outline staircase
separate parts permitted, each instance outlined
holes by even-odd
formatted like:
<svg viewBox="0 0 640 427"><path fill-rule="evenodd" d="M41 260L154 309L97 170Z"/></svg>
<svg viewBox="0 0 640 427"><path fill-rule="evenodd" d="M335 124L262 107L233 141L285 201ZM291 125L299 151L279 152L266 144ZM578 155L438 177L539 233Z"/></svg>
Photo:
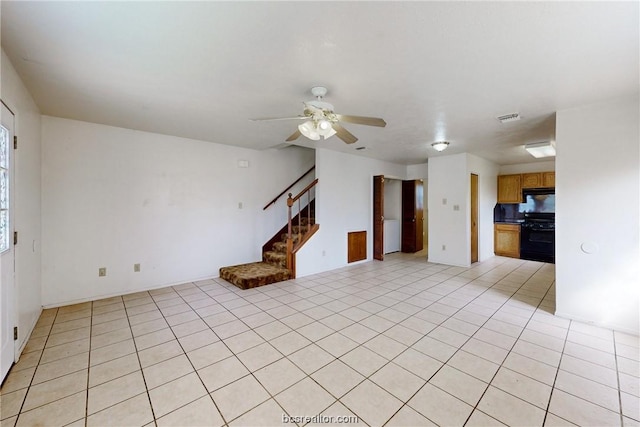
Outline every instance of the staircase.
<svg viewBox="0 0 640 427"><path fill-rule="evenodd" d="M219 277L229 282L242 289L248 289L283 281L293 278L293 271L287 268L287 241L288 233L286 232L287 226L282 228L277 235L280 239L271 244L270 251L263 247L262 262L257 262L220 268L219 273ZM301 218L301 225L292 226L292 240L294 244L299 242L302 236L308 232L310 228L307 223L307 218ZM311 223L315 224L315 219L311 217Z"/></svg>
<svg viewBox="0 0 640 427"><path fill-rule="evenodd" d="M294 198L290 193L287 201L289 222L273 236L262 248L262 261L220 268L219 277L242 289L249 289L295 278L295 252L319 229L319 225L315 223L315 201L311 199L310 190L317 184L317 179ZM303 194L307 194L307 206L301 209L299 199ZM298 213L292 218L292 207L295 201L298 201Z"/></svg>

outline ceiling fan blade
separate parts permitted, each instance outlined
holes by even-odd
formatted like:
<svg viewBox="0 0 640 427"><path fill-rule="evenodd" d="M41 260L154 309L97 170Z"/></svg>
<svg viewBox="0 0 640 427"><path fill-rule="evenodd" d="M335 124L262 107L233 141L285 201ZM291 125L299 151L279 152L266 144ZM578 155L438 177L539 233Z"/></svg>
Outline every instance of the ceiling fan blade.
<svg viewBox="0 0 640 427"><path fill-rule="evenodd" d="M300 131L301 130L296 130L292 135L288 137L285 141L293 141L297 139L302 135Z"/></svg>
<svg viewBox="0 0 640 427"><path fill-rule="evenodd" d="M356 137L339 124L335 123L332 126L333 128L336 132L336 136L337 136L346 143L350 144L354 143L359 139Z"/></svg>
<svg viewBox="0 0 640 427"><path fill-rule="evenodd" d="M289 120L293 120L308 119L308 117L306 116L296 116L294 117L290 117L270 118L260 118L250 119L248 120L255 121L270 121Z"/></svg>
<svg viewBox="0 0 640 427"><path fill-rule="evenodd" d="M349 123L365 125L372 126L385 127L386 123L383 119L379 118L348 115L335 114L338 120Z"/></svg>

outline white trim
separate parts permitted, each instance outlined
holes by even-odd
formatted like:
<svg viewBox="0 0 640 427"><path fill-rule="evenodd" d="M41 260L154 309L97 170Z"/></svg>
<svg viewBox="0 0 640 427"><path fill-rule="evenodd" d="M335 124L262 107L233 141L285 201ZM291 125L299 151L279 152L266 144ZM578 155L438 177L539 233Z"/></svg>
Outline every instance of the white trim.
<svg viewBox="0 0 640 427"><path fill-rule="evenodd" d="M134 290L125 293L117 292L86 298L72 300L45 305L42 307L45 309L56 308L74 304L100 300L117 296L122 296L152 290L181 285L187 283L195 282L205 280L219 279L219 275L214 277L208 276L210 277L205 277L183 280L179 282L152 286Z"/></svg>

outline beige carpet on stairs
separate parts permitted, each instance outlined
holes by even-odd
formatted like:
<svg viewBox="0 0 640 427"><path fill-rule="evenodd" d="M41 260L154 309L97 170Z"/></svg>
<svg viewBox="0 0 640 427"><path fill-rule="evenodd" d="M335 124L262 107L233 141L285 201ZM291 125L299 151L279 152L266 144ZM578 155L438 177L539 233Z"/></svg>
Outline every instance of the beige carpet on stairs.
<svg viewBox="0 0 640 427"><path fill-rule="evenodd" d="M291 271L286 268L286 244L287 234L283 233L280 237L280 241L273 244L271 251L263 252L263 261L220 268L219 273L219 277L229 282L242 289L248 289L270 284L291 279L292 275ZM305 233L308 229L306 225L306 218L303 218L303 225L292 227L293 239L296 243L300 235Z"/></svg>

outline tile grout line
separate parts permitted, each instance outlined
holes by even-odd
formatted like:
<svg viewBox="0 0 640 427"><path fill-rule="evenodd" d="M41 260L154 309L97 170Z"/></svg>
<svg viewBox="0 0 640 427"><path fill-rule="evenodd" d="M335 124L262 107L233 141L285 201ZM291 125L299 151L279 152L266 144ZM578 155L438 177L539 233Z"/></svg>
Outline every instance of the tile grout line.
<svg viewBox="0 0 640 427"><path fill-rule="evenodd" d="M419 388L396 412L387 422L391 420L403 407L407 406L412 407L407 403L412 399L424 388L426 384L429 384L429 382L448 362L450 360L460 351L465 351L461 348L474 337L472 335L468 337L468 339L464 342L466 343L461 344L453 354L444 362L443 363L441 367L433 374L431 376L422 387ZM489 290L493 288L493 286L486 288L482 293L473 298L473 299L450 315L447 319L442 321L439 325L440 326L445 322L451 318L457 313L458 313L463 310L463 308L467 306L482 295L489 291ZM498 309L494 310L494 314L488 317L486 321L482 324L485 325L500 309L500 308L504 307L511 299L517 292L517 290L512 293L510 297L502 303ZM466 424L473 413L477 408L477 406L488 389L491 383L491 380L487 383L485 381L481 380L487 384L487 387L486 387L484 392L483 392L475 406L474 406L465 423ZM432 384L435 388L436 387L444 392L449 395L461 401L466 404L467 403L463 401L456 396L452 395L448 391L444 390L437 386ZM499 281L504 279L504 278L509 276L512 272L517 270L517 267L515 270L511 270L510 272L506 274L496 281L493 281L494 285L498 283ZM518 287L518 290L522 288L526 283L529 280L535 275L535 272L529 276L529 278ZM449 293L444 295L441 299L455 292L461 288L457 288L457 289L452 291ZM479 356L475 356L482 359L486 360L488 360L484 358ZM536 272L540 270L543 267L541 267L536 270ZM498 369L494 375L495 378L495 376L500 368L499 367ZM443 342L436 338L432 338L441 342ZM425 418L430 419L423 414L422 414ZM484 273L485 274L486 274L493 270L489 270L488 272ZM520 263L520 266L524 265L524 263ZM531 318L535 312L535 311L531 314ZM501 368L502 365L503 361L500 365ZM439 301L439 300L435 302L434 303L434 304ZM479 330L482 326L480 326ZM458 273L461 274L463 273ZM523 329L524 331L524 326ZM444 343L447 344L449 343ZM506 355L505 358L506 360ZM466 374L469 375L471 374Z"/></svg>
<svg viewBox="0 0 640 427"><path fill-rule="evenodd" d="M30 391L33 384L33 381L40 365L40 361L41 361L45 351L47 343L51 334L51 330L52 330L59 312L59 308L57 308L51 324L50 328L42 348L42 351L39 358L28 386L27 387L27 392L20 407L20 409L16 417L15 423L16 427L20 419L20 417L23 413L23 409ZM10 371L7 375L7 379L8 378ZM41 405L37 407L44 406L45 405ZM38 407L30 409L32 410Z"/></svg>
<svg viewBox="0 0 640 427"><path fill-rule="evenodd" d="M239 362L249 373L249 374L243 376L233 381L232 382L217 389L212 392L209 392L197 371L193 365L195 371L201 381L205 387L209 395L216 406L216 407L225 421L225 425L229 425L229 422L226 422L226 419L218 407L218 405L213 398L212 393L229 385L247 376L251 375L260 385L266 392L268 394L269 398L274 400L278 406L282 409L283 414L291 415L287 413L287 412L275 398L271 393L254 374L254 372L246 366L244 362L237 356L236 352L231 349L227 344L213 329L213 328L208 325L196 311L196 313L199 317L210 329L218 338L223 345L230 351L232 355L227 358L221 360L225 360L231 357L235 357ZM265 340L261 335L254 331L254 328L246 324L243 320L239 318L228 309L223 306L226 310L240 321L249 328L249 330L255 333L259 336L276 351L282 355L283 357L260 368L258 370L262 369L267 366L269 366L285 358L289 359L283 354L269 342L271 340ZM256 406L252 407L234 418L230 422L235 420L243 416L264 403L270 399L268 399L264 401L257 404ZM258 346L263 344L259 344L251 347L240 352L247 351ZM249 331L245 331L234 335L226 338L228 339ZM290 386L291 387L304 379L302 379ZM221 305L214 297L210 297L213 299L219 304ZM200 289L200 286L193 284ZM214 364L221 362L219 360L218 362L214 362ZM252 303L247 301L249 304L253 305ZM185 301L191 308L189 303ZM262 312L266 312L262 308ZM279 322L279 319L274 320ZM213 365L206 365L211 367ZM239 296L240 298L247 300ZM229 321L225 323L230 323Z"/></svg>
<svg viewBox="0 0 640 427"><path fill-rule="evenodd" d="M140 369L140 373L142 377L149 404L154 425L158 426L157 425L155 414L146 380L139 355L138 346L136 342L128 312L126 303L123 297L122 302L129 327L129 331L131 332L131 339L134 346L136 357L138 361L138 365ZM153 300L151 296L148 291L146 291L150 298ZM107 409L106 407L102 410Z"/></svg>
<svg viewBox="0 0 640 427"><path fill-rule="evenodd" d="M536 317L539 311L548 312L547 303L545 300L553 291L554 293L555 279L547 289L543 296L540 297L536 295L536 290L541 286L540 284L523 289L536 275L543 267L538 268L516 289L511 289L507 283L504 288L496 287L502 285L498 282L513 274L518 272L524 263L514 266L510 263L505 262L497 264L493 264L490 270L481 269L473 274L483 273L477 276L470 274L471 269L467 268L466 270L451 274L447 277L447 271L453 271L452 267L446 267L436 270L429 267L417 269L413 267L414 263L400 260L393 264L391 269L379 268L365 268L359 265L357 269L346 269L334 273L333 277L330 275L320 276L321 281L316 281L312 279L299 283L291 281L295 286L293 290L289 291L285 289L285 286L280 286L268 289L268 293L266 289L257 289L256 292L246 297L232 287L211 279L212 282L201 285L196 284L196 282L189 282L180 285L189 284L199 290L206 298L210 299L217 305L225 310L219 313L229 313L234 319L239 321L249 329L240 333L236 333L225 338L227 340L250 331L257 335L265 343L270 344L270 347L283 356L277 360L255 370L256 372L265 367L274 364L283 359L285 359L292 363L299 369L298 365L290 359L290 356L300 351L313 345L319 345L316 343L328 336L336 334L355 342L356 346L338 357L330 353L332 359L328 363L323 365L319 368L309 373L303 370L304 376L283 390L278 391L279 394L301 382L308 378L312 381L333 398L333 403L329 407L338 403L342 404L341 399L351 392L367 380L373 381L371 382L395 398L395 395L389 391L384 387L379 386L375 381L371 380L371 377L394 361L399 356L405 353L408 349L412 349L417 342L426 337L435 329L440 327L452 333L457 333L467 335L468 331L461 325L462 329L458 328L456 324L448 325L443 325L447 322L453 319L464 324L468 324L475 328L473 334L467 337L464 343L460 345L455 345L455 351L429 379L411 396L407 399L401 398L402 404L399 409L388 418L385 424L390 422L408 403L443 367L452 358L461 351L463 346L473 338L478 340L483 343L493 345L492 343L485 340L488 337L484 336L485 339L475 337L479 330L486 327L488 322L493 319L521 329L516 338L503 332L496 330L488 329L493 332L515 340L513 345L512 343L510 350L500 346L499 347L507 352L505 357L500 363L496 372L485 388L485 389L475 405L466 421L468 423L475 410L477 410L489 417L494 418L478 409L478 404L491 386L491 382L496 376L499 371L503 368L512 371L505 366L505 360L512 352L516 344L521 340L532 345L538 346L544 349L554 351L555 345L554 341L545 341L544 336L550 339L558 339L553 329L540 328L534 329L527 329L528 326L533 324L532 322L543 324L549 327L565 328L554 323L556 322L547 321L545 317ZM407 347L391 359L387 359L387 356L382 356L386 361L384 364L368 375L363 375L358 371L351 367L352 366L340 358L359 348L364 348L376 354L380 354L364 346L367 343L381 335L406 347ZM358 374L363 376L363 379L354 386L337 398L320 384L311 376L328 365L337 361L344 363L350 369L354 369ZM202 299L191 298L190 295L195 295L197 292L187 293L188 288L182 289L176 289L173 287L169 287L170 291L165 293L173 292L182 301L189 307L189 311L184 312L193 312L199 320L205 323L209 331L213 332L213 335L229 350L231 354L240 361L241 365L250 373L223 386L220 389L232 384L242 378L244 378L250 374L267 393L269 399L265 401L261 402L239 415L235 416L235 420L249 413L261 405L270 400L274 400L277 405L282 409L282 407L272 394L255 375L256 374L243 363L237 356L236 352L231 350L229 346L213 329L196 310L191 304ZM493 318L503 308L508 305L511 306L510 302L518 303L513 305L514 308L518 308L520 303L528 305L531 305L532 300L537 301L535 308L528 316L524 326L519 326L519 324L512 323L508 320L498 319ZM487 300L488 305L480 304L477 310L467 310L465 311L487 319L479 326L473 317L467 316L459 318L455 316L462 312L477 300L493 290L501 295L506 292L510 294L508 298L502 302L499 308L494 309L491 303L491 299ZM294 332L295 332L309 341L309 343L287 355L283 353L270 342L279 337ZM571 320L564 333L564 337L562 345L562 350L559 351L560 355L560 359L557 367L530 358L525 355L518 353L513 353L523 357L543 364L555 368L555 374L553 383L551 386L551 390L544 414L544 421L545 423L549 415L549 409L552 398L556 388L556 383L560 369L560 365L565 358L565 351L569 341L568 337L573 324ZM60 314L57 307L56 312L52 315L53 319L48 332L36 365L28 386L26 386L27 391L14 421L17 425L19 417L23 414L22 410L26 402L28 393L32 388L36 373L41 366L41 362L44 356L44 352L51 336L51 333L55 325L55 321ZM336 315L345 316L340 313L353 308L357 308L367 313L365 317L360 318L360 315L356 312L352 313L360 320L354 320L354 318L344 316L352 323L348 326L334 329L335 326L330 327L322 322L323 319ZM410 300L425 291L438 287L440 292L443 290L449 290L444 294L429 292L439 298L433 302L428 299L420 302L423 304L427 301L430 303L426 307L421 305L415 306L418 311L411 313L398 308L403 304L413 305ZM243 319L245 316L241 314L242 307L254 307L259 310L256 314L264 313L272 317L272 321L259 325L255 328L248 325ZM98 308L94 306L94 302L91 302L90 314L89 337L89 361L87 369L88 374L87 379L87 385L84 423L88 426L89 382L91 372L91 346L93 339L92 333L94 325L94 310ZM430 310L439 314L445 318L438 323L435 323L426 319L421 319L414 316L420 313L436 304L443 305L456 310L446 315L438 311ZM621 423L625 422L622 405L621 372L619 371L618 354L618 340L616 339L615 332L612 332L614 343L613 357L615 358L615 365L618 401L620 406L619 413ZM475 281L482 277L502 268L509 268L509 272L505 272L502 278L494 279L490 278L491 286L486 287L481 283L475 285L481 287L485 288L481 293L474 296L476 291L474 287L470 287L465 292L466 287L473 285ZM351 325L358 325L376 333L373 337L366 340L362 343L358 340L354 340L344 333L347 328L351 327ZM317 324L325 326L331 330L330 334L324 337L317 339L308 337L299 332L301 328L311 324ZM276 336L269 339L264 338L262 335L256 332L256 328L277 323L287 327L288 332ZM168 324L167 319L172 316L176 316L183 313L177 313L170 315L165 315L164 311L158 304L150 293L146 290L146 294L153 302L155 307L159 312L161 318L165 321L173 336L177 341L184 355L187 355L185 349L173 329L173 328L187 322L182 322L172 326ZM402 326L410 331L420 335L419 339L408 346L406 343L412 339L403 339L405 336L395 334L394 336L386 335L386 333L397 326ZM403 324L406 320L413 318L419 319L425 322L435 324L434 328L425 333L416 330ZM149 391L144 374L136 341L132 333L132 339L136 353L139 368L143 376L143 380L149 403L154 423L157 423L157 421L150 397ZM362 322L367 319L373 318L375 316L391 323L391 326L378 332L379 328L373 329ZM274 301L278 303L278 306L265 309L260 308L253 301L246 298L254 296L261 295L267 298L256 302L267 301ZM299 315L299 313L310 318L311 322L305 323L301 326L291 326L283 321L288 318ZM432 276L438 276L439 282L433 284L428 288L420 290L419 286L411 287L424 279ZM284 317L280 312L278 318L270 315L267 310L274 310L280 307L287 308L294 311ZM327 316L321 317L315 317L319 314L325 313L314 313L314 316L309 316L304 312L322 307L332 313ZM579 360L597 365L601 367L608 368L608 366L602 365L598 362L593 362L586 357L590 354L581 352L576 356L572 356ZM360 308L360 306L369 303L374 303L379 305L383 309L373 312ZM215 294L225 300L221 302L207 292L215 292L211 289L205 290L205 286L216 286L220 285L220 290ZM212 393L209 393L203 381L188 355L187 359L212 400L213 400ZM329 305L335 302L342 301L344 298L349 300L348 306L337 310L338 305L333 304L331 309ZM400 280L403 276L396 273L403 271L408 268L407 276L415 279L407 282ZM593 405L609 410L608 408L585 398L579 396L575 396L576 398ZM391 319L378 314L389 309L395 310L398 314L397 316L390 312ZM343 281L349 281L342 286L349 288L349 292L342 294L338 293L342 288L336 284ZM444 283L456 277L460 277L466 279L465 283L454 282L449 284ZM125 304L124 310L129 328L129 332L133 331L127 308ZM504 392L517 399L536 407L539 407L529 402L529 401L514 395L509 392ZM372 286L370 293L363 284L370 280L376 282ZM527 330L539 335L539 339L534 335L523 338L522 336ZM222 414L215 401L213 401L214 405L222 417L222 421L227 425L229 424ZM513 314L510 310L503 313L513 316L521 317L519 313L514 310ZM389 298L384 304L380 304L375 301L385 296ZM167 415L183 408L187 405L192 404L194 401L181 406L162 416ZM312 290L315 285L322 290L318 291L314 290L315 294L311 295L306 291ZM576 342L575 345L585 346L589 349L598 350L598 348ZM589 378L584 377L580 374L572 374L582 378L592 381L598 384L603 384L598 381L592 380ZM448 302L440 302L443 300L451 297L455 298L450 306ZM385 277L384 281L380 282L372 279L381 275ZM447 394L457 399L462 400L437 386L435 387ZM296 306L296 302L306 302L313 305L313 307L307 307L302 303ZM486 308L486 312L492 311L491 315L482 314L483 310L480 310L481 307ZM536 379L526 374L521 374L517 371L513 371L519 374L536 381ZM430 338L445 344L452 345L435 337ZM353 408L344 405L350 413L355 413ZM241 352L249 350L257 346L253 345L247 348L243 348ZM354 279L360 274L367 277L359 280ZM240 299L247 304L237 306L236 301L240 302ZM458 308L458 300L467 302ZM297 299L293 300L287 295L296 295ZM191 332L181 338L198 333L199 332ZM489 360L484 357L473 355L484 360ZM145 334L139 336L154 334L155 331ZM362 418L358 417L362 423L367 424ZM216 326L221 326L232 321L222 323ZM585 331L580 333L592 336ZM423 278L417 277L420 274L425 275ZM324 301L321 303L313 302L317 300ZM203 347L201 346L190 351L193 351ZM323 409L318 415L319 415L328 408ZM297 293L306 295L301 297ZM458 330L463 330L466 332L458 332ZM425 380L422 377L418 376L421 380ZM123 298L120 296L121 301L124 302ZM422 353L420 350L414 349L414 350ZM408 294L404 292L411 290ZM328 301L323 299L329 297ZM288 301L284 303L281 299ZM392 299L393 303L388 305ZM172 306L170 305L164 308L165 309ZM71 323L74 319L67 321ZM399 368L406 370L403 366ZM571 392L567 394L574 396ZM52 403L48 401L45 405ZM539 344L539 341L546 344ZM180 291L185 291L184 295ZM189 298L190 302L184 298ZM397 319L402 316L402 320ZM103 408L100 412L108 408ZM156 347L163 343L155 345ZM551 414L556 417L558 415L553 414ZM317 298L314 297L325 297L323 298ZM199 308L209 307L203 306ZM412 371L408 371L414 375ZM471 377L476 378L472 374ZM63 399L61 398L53 402ZM110 407L116 406L112 404ZM376 271L379 274L376 276ZM292 325L297 325L297 322ZM439 362L439 359L434 359ZM173 298L166 298L168 300ZM67 343L59 345L66 345ZM427 276L424 274L430 274ZM568 353L566 356L570 356ZM218 361L213 364L220 362ZM509 264L508 266L504 264ZM454 326L455 328L449 326ZM562 417L557 417L561 419Z"/></svg>
<svg viewBox="0 0 640 427"><path fill-rule="evenodd" d="M558 361L558 365L555 372L553 384L551 386L551 392L550 392L543 420L543 426L546 422L547 418L549 414L550 405L556 388L555 386L562 362L562 358L563 359L567 341L572 322L570 319L567 327L562 350L560 356L560 360ZM558 415L552 414L556 416ZM555 285L555 279L554 282Z"/></svg>
<svg viewBox="0 0 640 427"><path fill-rule="evenodd" d="M478 406L484 396L491 386L491 385L497 374L504 365L504 362L508 356L513 350L518 341L521 337L527 326L531 321L551 288L555 285L555 280L553 280L538 304L531 314L518 336L509 350L507 354L500 364L494 375L492 377L484 391L474 406L473 410L465 422L465 424L468 423L474 411L477 410L484 413L483 411L478 408ZM539 271L545 266L543 264L528 278L501 307L502 308L524 285ZM527 401L504 390L500 389L502 391L524 402L537 408L537 406ZM546 418L547 411L546 410L543 419L543 426ZM497 419L496 418L488 414L485 414L492 418ZM501 422L500 420L497 421Z"/></svg>
<svg viewBox="0 0 640 427"><path fill-rule="evenodd" d="M465 422L465 424L468 422L471 416L475 410L479 410L477 407L483 396L484 396L491 385L491 383L497 374L498 371L503 367L504 361L508 355L510 353L520 337L522 333L526 328L526 326L534 315L535 314L535 310L534 309L529 317L526 324L523 326L521 331L518 337L512 337L515 338L514 344L512 345L510 349L503 349L507 351L507 355L499 365L499 366L492 378L489 382L482 380L481 381L485 382L487 385L484 392L483 392L478 400L474 406L472 411L469 415L469 416ZM494 315L502 308L507 305L512 298L516 295L518 291L522 289L523 285L524 287L528 281L534 276L536 272L541 271L539 270L543 267L539 267L535 272L530 275L528 279L521 284L511 295L508 299L503 302L499 308L494 311L494 314L490 316L489 317L478 330L482 328L489 320L493 318L493 315ZM465 345L463 343L454 354L449 358L445 364L450 360L460 351L466 351L461 348ZM493 283L495 285L488 288L481 294L476 297L477 298L494 287L501 279ZM481 356L479 356L475 355L475 356L493 363L496 363ZM540 303L543 301L544 297L541 297L537 307L539 307ZM469 341L470 341L470 339L474 337L475 333L471 336L469 338L465 343ZM548 291L553 285L553 283L552 283L547 290ZM443 391L448 394L451 394L444 390L440 389ZM450 395L452 396L460 400L457 396ZM485 415L489 416L495 419L495 418L488 414ZM516 396L513 396L521 400L523 400ZM466 375L470 375L475 378L473 375L469 374ZM440 388L436 385L433 386ZM470 302L466 305L468 305L472 302ZM529 402L524 401L528 404ZM479 339L479 340L484 342L484 341ZM461 307L461 309L459 311L463 309Z"/></svg>
<svg viewBox="0 0 640 427"><path fill-rule="evenodd" d="M621 426L625 425L623 409L622 400L622 392L620 378L620 374L618 368L617 342L615 332L612 331L614 351L614 356L616 376L618 392L619 413ZM640 415L638 417L640 420Z"/></svg>
<svg viewBox="0 0 640 427"><path fill-rule="evenodd" d="M93 323L93 312L94 304L93 300L90 304L90 309L89 342L89 348L87 366L86 392L85 395L85 408L84 423L85 427L87 427L88 419L89 415L88 411L89 401L90 377L91 373L91 350Z"/></svg>

